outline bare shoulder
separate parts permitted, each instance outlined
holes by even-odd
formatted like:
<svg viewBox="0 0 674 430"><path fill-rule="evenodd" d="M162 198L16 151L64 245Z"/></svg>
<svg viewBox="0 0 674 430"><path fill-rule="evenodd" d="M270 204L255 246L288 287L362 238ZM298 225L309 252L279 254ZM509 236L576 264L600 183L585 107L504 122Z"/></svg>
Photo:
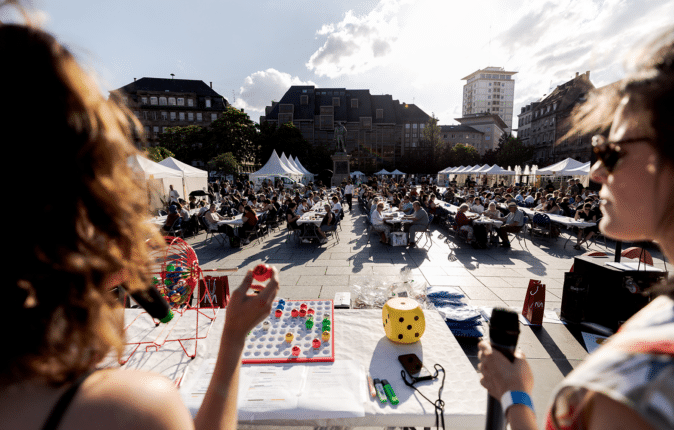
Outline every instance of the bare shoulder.
<svg viewBox="0 0 674 430"><path fill-rule="evenodd" d="M636 429L651 430L655 430L652 426L633 409L602 394L598 393L594 393L592 397L592 406L588 418L588 429L592 430L596 429L609 430Z"/></svg>
<svg viewBox="0 0 674 430"><path fill-rule="evenodd" d="M88 429L94 422L97 429L140 428L147 430L162 429L166 430L179 429L193 429L193 421L173 382L158 374L133 370L104 370L92 374L85 382L62 423L62 429Z"/></svg>

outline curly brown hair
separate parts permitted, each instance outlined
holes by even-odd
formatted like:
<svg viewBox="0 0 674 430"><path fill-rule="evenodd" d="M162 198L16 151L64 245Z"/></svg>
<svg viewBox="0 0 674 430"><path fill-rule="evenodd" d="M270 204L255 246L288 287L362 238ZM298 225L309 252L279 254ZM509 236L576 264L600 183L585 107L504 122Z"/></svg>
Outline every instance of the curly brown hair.
<svg viewBox="0 0 674 430"><path fill-rule="evenodd" d="M147 222L147 197L143 182L135 177L127 163L127 158L138 153L131 142L138 125L128 110L103 96L93 78L83 71L71 54L50 35L30 26L0 23L0 58L4 59L0 72L0 81L6 83L2 96L12 104L0 117L4 143L17 154L6 177L24 189L37 195L6 227L6 244L11 254L11 280L3 289L8 304L0 315L0 325L7 328L9 348L0 357L0 383L37 378L56 385L71 381L90 369L113 349L120 355L123 345L123 314L115 297L104 284L111 275L122 272L128 276L125 285L131 291L146 288L149 248L148 239L162 240Z"/></svg>

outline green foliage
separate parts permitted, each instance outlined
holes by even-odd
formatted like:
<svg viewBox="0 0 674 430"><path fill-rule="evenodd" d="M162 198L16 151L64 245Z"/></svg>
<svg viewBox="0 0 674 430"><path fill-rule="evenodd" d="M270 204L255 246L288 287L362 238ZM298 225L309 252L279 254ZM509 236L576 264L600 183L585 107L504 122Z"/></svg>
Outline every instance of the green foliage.
<svg viewBox="0 0 674 430"><path fill-rule="evenodd" d="M165 148L172 153L175 154L174 157L188 164L193 160L204 160L201 153L201 143L204 137L204 133L203 128L195 125L190 125L183 127L171 127L166 129L164 133L160 134L160 146Z"/></svg>
<svg viewBox="0 0 674 430"><path fill-rule="evenodd" d="M220 154L215 157L208 162L209 168L212 170L218 171L222 174L236 174L239 170L240 166L233 154L230 152Z"/></svg>
<svg viewBox="0 0 674 430"><path fill-rule="evenodd" d="M175 154L169 150L163 147L159 146L149 147L145 148L146 157L152 161L159 162L167 158L171 157L175 157Z"/></svg>
<svg viewBox="0 0 674 430"><path fill-rule="evenodd" d="M231 152L239 163L248 162L254 162L256 158L258 148L257 144L258 130L256 125L250 119L247 114L229 105L218 119L212 122L205 137L202 151L204 159L210 160L219 154Z"/></svg>
<svg viewBox="0 0 674 430"><path fill-rule="evenodd" d="M431 117L425 125L422 134L422 138L424 142L424 146L427 146L431 148L433 153L434 153L442 147L444 142L442 141L441 134L441 128L437 124L439 119L434 116L433 112Z"/></svg>
<svg viewBox="0 0 674 430"><path fill-rule="evenodd" d="M449 152L449 156L450 162L448 165L458 166L462 165L466 166L478 164L480 161L480 155L477 149L476 150L473 146L461 144L456 144Z"/></svg>
<svg viewBox="0 0 674 430"><path fill-rule="evenodd" d="M499 142L499 148L496 156L497 164L505 169L508 166L524 165L530 162L534 154L534 148L523 144L519 138L515 138L510 133L508 136L504 135Z"/></svg>

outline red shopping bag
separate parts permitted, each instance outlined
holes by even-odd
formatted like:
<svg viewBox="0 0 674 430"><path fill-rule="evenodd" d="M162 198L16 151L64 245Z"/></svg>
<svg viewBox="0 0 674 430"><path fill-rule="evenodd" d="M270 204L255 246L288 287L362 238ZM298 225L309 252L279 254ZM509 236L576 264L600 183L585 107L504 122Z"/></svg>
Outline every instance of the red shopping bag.
<svg viewBox="0 0 674 430"><path fill-rule="evenodd" d="M531 279L526 293L522 314L531 324L538 325L542 325L545 303L545 285L538 280Z"/></svg>

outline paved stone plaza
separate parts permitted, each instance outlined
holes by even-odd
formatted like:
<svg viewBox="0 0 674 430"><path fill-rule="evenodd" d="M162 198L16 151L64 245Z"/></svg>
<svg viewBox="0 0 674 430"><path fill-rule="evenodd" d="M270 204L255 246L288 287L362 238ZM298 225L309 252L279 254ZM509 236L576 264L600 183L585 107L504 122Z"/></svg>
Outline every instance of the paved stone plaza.
<svg viewBox="0 0 674 430"><path fill-rule="evenodd" d="M187 240L195 249L202 267L206 269L239 267L239 273L230 277L230 287L238 286L246 271L262 262L275 265L281 272L280 296L291 299L334 298L335 292L348 291L351 284L373 277L395 280L402 269L410 268L416 283L426 281L429 285L454 286L462 289L472 305L522 307L529 279L540 279L546 286L546 309L559 309L561 304L564 275L573 263L573 257L584 252L573 249L575 238L564 247L568 235L574 233L564 229L558 239L525 236L526 245L514 240L510 249L499 247L483 250L477 250L450 235L447 239L447 230L432 225L433 244L424 248L393 247L379 243L378 235L373 233L368 245L365 217L354 203L353 213L347 211L339 232L340 244L333 239L323 245L298 243L292 239L286 242L286 226L273 232L259 244L254 241L242 248L234 249L216 239L205 241L205 232ZM614 254L615 243L607 239L607 248L602 241L592 245L591 250ZM662 254L654 247L649 247L657 267L663 267Z"/></svg>

